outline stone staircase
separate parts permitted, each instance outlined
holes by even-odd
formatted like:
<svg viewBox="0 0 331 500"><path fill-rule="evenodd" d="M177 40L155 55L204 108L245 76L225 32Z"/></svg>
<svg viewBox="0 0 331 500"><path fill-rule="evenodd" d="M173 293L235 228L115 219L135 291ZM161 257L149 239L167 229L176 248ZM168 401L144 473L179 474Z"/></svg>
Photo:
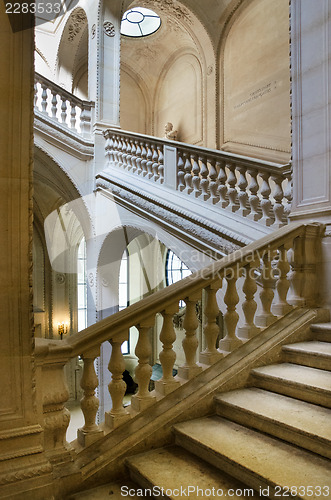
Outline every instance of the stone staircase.
<svg viewBox="0 0 331 500"><path fill-rule="evenodd" d="M107 485L78 495L80 499L112 499L148 497L153 498L148 490L157 498L214 498L229 496L236 498L286 497L314 499L330 498L331 493L331 386L331 323L311 325L312 340L283 346L280 363L256 368L251 371L249 387L215 395L215 415L179 423L173 427L175 444L130 457L126 461L130 477L120 493L120 486Z"/></svg>

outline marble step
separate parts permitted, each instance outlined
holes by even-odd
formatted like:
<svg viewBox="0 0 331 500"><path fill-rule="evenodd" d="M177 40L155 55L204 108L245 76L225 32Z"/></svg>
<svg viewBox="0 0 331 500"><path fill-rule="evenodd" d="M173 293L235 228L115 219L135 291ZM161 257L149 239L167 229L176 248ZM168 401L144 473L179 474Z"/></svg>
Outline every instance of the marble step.
<svg viewBox="0 0 331 500"><path fill-rule="evenodd" d="M110 483L92 488L85 491L82 491L66 496L64 500L120 500L126 497L134 500L141 499L142 495L136 494L139 486L129 480L126 479L122 482Z"/></svg>
<svg viewBox="0 0 331 500"><path fill-rule="evenodd" d="M331 406L331 372L314 368L288 363L280 363L282 364L270 365L253 369L251 374L253 385L270 391L282 394L316 404L330 408Z"/></svg>
<svg viewBox="0 0 331 500"><path fill-rule="evenodd" d="M163 448L157 449L131 457L126 460L126 464L129 470L131 479L147 492L144 496L148 497L149 490L156 493L155 497L161 496L167 499L187 498L193 500L200 498L217 498L221 496L230 496L235 499L241 499L247 497L259 499L258 494L246 486L240 481L229 476L198 457L177 446L170 446ZM246 490L250 490L249 496ZM219 494L222 489L222 495Z"/></svg>
<svg viewBox="0 0 331 500"><path fill-rule="evenodd" d="M282 359L287 362L308 366L324 370L331 370L331 342L312 341L308 341L282 346L283 354Z"/></svg>
<svg viewBox="0 0 331 500"><path fill-rule="evenodd" d="M314 334L315 339L320 341L327 342L331 342L331 323L319 323L317 324L312 324L310 328L311 328L311 330Z"/></svg>
<svg viewBox="0 0 331 500"><path fill-rule="evenodd" d="M211 416L174 425L176 444L195 454L230 475L242 481L247 487L251 487L262 496L273 498L283 497L289 494L287 487L297 488L297 493L293 498L314 499L321 498L324 492L324 498L328 498L326 493L331 491L330 461L315 454L235 423L224 419L218 416Z"/></svg>
<svg viewBox="0 0 331 500"><path fill-rule="evenodd" d="M331 459L331 410L282 395L256 388L247 388L219 394L215 396L216 410L218 415L281 439Z"/></svg>

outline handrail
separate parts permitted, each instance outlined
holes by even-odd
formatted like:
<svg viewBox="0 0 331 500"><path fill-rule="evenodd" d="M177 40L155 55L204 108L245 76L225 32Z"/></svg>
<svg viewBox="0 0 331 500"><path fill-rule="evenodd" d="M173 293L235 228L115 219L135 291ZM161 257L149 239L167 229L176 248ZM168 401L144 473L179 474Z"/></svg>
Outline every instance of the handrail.
<svg viewBox="0 0 331 500"><path fill-rule="evenodd" d="M37 72L35 72L35 82L38 82L42 84L45 84L46 87L50 89L55 89L59 95L63 95L67 100L72 102L76 105L82 107L83 107L84 104L88 104L93 105L93 101L90 101L81 99L65 89L58 84L50 80L44 76Z"/></svg>
<svg viewBox="0 0 331 500"><path fill-rule="evenodd" d="M57 459L59 453L67 453L65 434L68 423L68 412L63 405L68 396L64 380L63 367L71 358L80 355L84 361L84 368L81 384L84 394L81 405L85 420L84 426L78 430L78 441L81 446L87 446L126 421L133 415L146 409L158 399L165 396L215 362L242 345L246 341L259 334L262 329L272 324L289 312L294 307L313 306L317 303L316 284L316 265L322 224L296 222L284 227L198 271L183 280L157 292L150 296L64 340L35 339L37 364L43 372L44 386L43 408L47 446ZM99 383L93 362L100 353L101 343L109 341L112 347L108 368L112 377L108 387L112 402L112 409L105 413L105 425L99 426L95 422L99 401L94 392ZM131 399L131 413L123 405L123 398L127 387L122 376L126 366L120 345L128 338L129 329L135 325L138 330L138 340L135 352L139 362L135 372L139 390ZM155 325L156 314L161 314L163 322L159 338L163 346L159 354L163 376L155 382L155 392L149 389L152 368L149 364L151 349L149 330ZM180 299L186 302L184 321L185 336L182 344L185 357L185 363L178 366L178 377L172 376L176 355L172 345L177 338L172 317L178 311ZM204 314L206 318L203 326L206 348L199 355L200 364L196 362L198 317L196 307L202 296L204 290ZM224 310L225 335L215 347L220 330L217 325L220 309L220 299ZM226 288L224 298L216 297L225 282ZM240 304L237 289L240 289L245 298ZM60 422L60 430L55 422ZM259 291L257 285L259 279Z"/></svg>

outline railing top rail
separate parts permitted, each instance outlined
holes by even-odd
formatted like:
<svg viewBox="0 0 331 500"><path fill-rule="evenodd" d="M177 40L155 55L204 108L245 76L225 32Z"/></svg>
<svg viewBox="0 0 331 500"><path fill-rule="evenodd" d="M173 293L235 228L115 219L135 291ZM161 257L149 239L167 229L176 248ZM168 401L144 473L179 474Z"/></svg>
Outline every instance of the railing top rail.
<svg viewBox="0 0 331 500"><path fill-rule="evenodd" d="M109 128L104 132L104 136L107 138L112 135L119 135L138 140L145 140L164 145L171 145L185 152L186 151L191 154L202 155L202 154L216 160L222 160L226 162L236 162L261 171L267 171L272 174L280 174L285 175L291 172L290 164L282 165L280 164L246 156L198 146L171 140L164 138L158 138L154 136L150 136L145 134L136 133L116 128Z"/></svg>
<svg viewBox="0 0 331 500"><path fill-rule="evenodd" d="M73 103L74 104L83 107L88 105L92 107L95 105L94 101L89 101L83 100L79 98L62 87L56 83L53 82L42 75L36 72L35 73L35 80L36 82L44 84L51 89L55 89L59 95L66 97L66 99Z"/></svg>
<svg viewBox="0 0 331 500"><path fill-rule="evenodd" d="M168 287L159 291L144 299L109 317L104 319L80 332L76 333L62 341L50 343L50 347L54 354L59 349L58 355L62 356L64 345L71 350L70 358L81 354L112 338L117 334L125 332L132 326L142 323L146 318L164 310L177 300L183 299L210 285L224 275L227 269L232 268L238 264L242 266L246 265L259 255L264 251L276 249L287 242L303 234L307 225L300 222L292 223L261 239L213 263L207 267Z"/></svg>

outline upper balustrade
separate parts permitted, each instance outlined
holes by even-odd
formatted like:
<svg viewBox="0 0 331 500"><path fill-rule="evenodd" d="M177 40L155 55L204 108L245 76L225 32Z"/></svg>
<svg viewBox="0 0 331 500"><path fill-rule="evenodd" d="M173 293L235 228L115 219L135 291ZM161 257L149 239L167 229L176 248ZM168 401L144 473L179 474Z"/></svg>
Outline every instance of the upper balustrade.
<svg viewBox="0 0 331 500"><path fill-rule="evenodd" d="M82 100L40 74L35 73L35 97L34 102L35 112L49 118L62 127L64 131L69 131L80 135L85 138L89 138L91 135L93 119L94 102Z"/></svg>
<svg viewBox="0 0 331 500"><path fill-rule="evenodd" d="M131 174L144 178L148 181L158 183L205 202L230 211L269 227L278 228L286 224L291 207L292 196L291 175L290 165L281 165L217 150L213 150L196 146L115 129L108 129L104 134L106 139L105 152L108 162L108 168L120 168Z"/></svg>

